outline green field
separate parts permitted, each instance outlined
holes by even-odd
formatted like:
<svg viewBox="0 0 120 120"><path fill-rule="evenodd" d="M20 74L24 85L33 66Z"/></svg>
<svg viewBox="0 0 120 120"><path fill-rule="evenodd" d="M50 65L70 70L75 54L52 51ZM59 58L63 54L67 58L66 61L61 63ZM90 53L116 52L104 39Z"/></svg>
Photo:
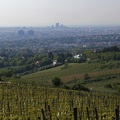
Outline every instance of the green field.
<svg viewBox="0 0 120 120"><path fill-rule="evenodd" d="M69 65L67 69L64 69L64 65L60 66L50 69L42 71L41 71L34 73L23 76L22 75L22 80L27 80L29 83L29 81L33 81L38 83L45 82L43 83L47 82L50 82L52 78L56 77L56 76L61 78L63 82L70 81L68 80L73 80L75 76L76 78L78 74L83 74L87 73L91 71L95 71L95 64L90 64L84 63L82 64L72 63L70 64ZM71 78L68 78L69 77Z"/></svg>
<svg viewBox="0 0 120 120"><path fill-rule="evenodd" d="M109 84L120 83L120 68L110 69L98 69L99 63L70 63L68 68L64 68L64 65L56 67L46 70L37 72L22 76L18 79L9 78L10 83L6 82L5 84L4 82L0 84L0 119L3 120L31 120L74 120L100 120L98 119L107 120L115 120L113 119L119 120L119 116L120 96L117 90L115 89L106 88L105 85ZM56 76L61 78L64 84L66 84L70 86L78 83L85 84L83 85L88 88L93 92L88 92L72 90L68 89L69 90L58 88L50 88L52 78L56 77ZM84 77L87 73L91 79L90 83L86 81ZM97 82L98 78L103 79ZM23 84L16 84L17 82ZM38 86L42 84L44 86Z"/></svg>
<svg viewBox="0 0 120 120"><path fill-rule="evenodd" d="M20 80L21 82L25 81L23 82L33 83L33 82L38 84L51 85L51 80L55 77L60 77L63 82L63 83L70 84L75 84L77 82L81 83L84 82L84 74L89 74L90 77L97 77L101 78L103 75L120 74L120 68L114 69L105 69L101 70L97 69L97 65L98 67L99 63L70 63L68 67L69 68L64 69L64 65L56 67L46 70L42 71L38 71L38 72L22 76ZM108 80L101 81L97 82L87 83L84 85L91 89L95 90L110 91L108 90L115 91L113 90L104 88L105 85L109 83L120 82L120 80L119 77L115 78Z"/></svg>

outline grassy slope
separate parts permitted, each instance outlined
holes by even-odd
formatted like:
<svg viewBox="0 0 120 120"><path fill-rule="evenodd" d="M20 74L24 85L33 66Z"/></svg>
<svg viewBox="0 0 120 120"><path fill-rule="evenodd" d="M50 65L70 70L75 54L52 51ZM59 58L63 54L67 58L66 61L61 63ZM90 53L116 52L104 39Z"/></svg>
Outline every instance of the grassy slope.
<svg viewBox="0 0 120 120"><path fill-rule="evenodd" d="M90 63L92 64L84 63L80 64L76 63L71 63L67 69L63 69L64 65L60 66L50 69L42 71L41 71L34 73L28 75L22 76L21 80L25 81L25 80L29 82L33 81L37 83L46 84L50 84L51 79L57 76L58 77L60 77L64 83L69 83L67 82L73 81L73 83L75 83L74 80L76 79L80 81L78 82L82 82L83 80L83 76L86 72L87 73L92 77L93 76L100 76L108 74L113 74L120 73L120 68L116 69L103 70L99 70L95 69L97 65L97 64ZM99 90L108 91L109 89L104 88L104 85L110 83L117 82L120 80L117 78L115 79L114 79L106 81L97 82L86 84L86 86L93 89L94 90Z"/></svg>
<svg viewBox="0 0 120 120"><path fill-rule="evenodd" d="M66 81L73 80L73 78L79 74L84 74L90 72L88 71L93 71L95 66L95 64L91 64L83 63L84 64L71 63L67 69L61 69L65 66L64 65L50 69L42 71L41 71L31 74L23 76L22 79L31 81L40 82L41 82L41 80L49 82L47 81L49 81L53 78L57 76L57 77L61 77L64 82ZM70 77L69 79L67 78Z"/></svg>
<svg viewBox="0 0 120 120"><path fill-rule="evenodd" d="M100 91L112 92L116 92L116 90L103 87L109 83L111 83L120 82L120 79L119 78L115 78L117 79L114 79L106 81L95 82L86 84L85 86L89 88L90 90L92 87L92 91L93 90L97 91L95 90Z"/></svg>

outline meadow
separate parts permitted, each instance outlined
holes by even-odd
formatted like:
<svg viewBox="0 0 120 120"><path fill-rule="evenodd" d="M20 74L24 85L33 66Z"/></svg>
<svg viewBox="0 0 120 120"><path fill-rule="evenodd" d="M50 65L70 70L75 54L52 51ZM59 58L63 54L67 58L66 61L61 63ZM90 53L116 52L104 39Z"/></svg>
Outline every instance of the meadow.
<svg viewBox="0 0 120 120"><path fill-rule="evenodd" d="M64 68L64 65L52 68L47 70L39 71L35 73L30 74L22 76L20 80L17 80L22 82L24 82L22 81L29 83L35 83L41 85L47 85L47 86L51 85L51 80L55 77L60 77L64 84L73 85L71 84L81 83L86 83L84 85L89 88L92 88L95 92L95 90L104 91L114 91L116 90L105 88L104 86L110 83L115 83L120 82L119 80L120 76L119 77L120 72L120 68L108 69L102 69L104 70L98 69L98 67L99 63L69 63L68 67L66 68ZM97 78L101 78L103 76L109 76L111 75L118 75L118 77L115 77L111 79L103 78L106 80L97 81L97 82L93 80L92 82L92 78L93 79L97 77ZM84 75L87 74L91 77L91 82L85 82Z"/></svg>

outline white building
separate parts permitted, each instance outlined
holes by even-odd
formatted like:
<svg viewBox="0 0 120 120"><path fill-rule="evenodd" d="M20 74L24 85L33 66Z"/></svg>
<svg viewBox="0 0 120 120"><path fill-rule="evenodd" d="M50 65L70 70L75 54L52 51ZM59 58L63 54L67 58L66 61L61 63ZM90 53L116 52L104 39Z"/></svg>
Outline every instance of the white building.
<svg viewBox="0 0 120 120"><path fill-rule="evenodd" d="M82 56L82 54L77 55L73 56L75 59L80 59Z"/></svg>

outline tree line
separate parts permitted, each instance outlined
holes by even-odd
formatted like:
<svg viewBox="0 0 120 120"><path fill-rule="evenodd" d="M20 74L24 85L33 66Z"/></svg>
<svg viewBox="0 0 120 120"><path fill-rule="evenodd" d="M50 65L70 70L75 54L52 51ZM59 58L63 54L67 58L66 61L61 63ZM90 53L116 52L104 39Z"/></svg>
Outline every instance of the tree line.
<svg viewBox="0 0 120 120"><path fill-rule="evenodd" d="M95 53L91 50L78 51L74 52L70 51L46 51L42 53L38 53L32 50L28 49L17 50L5 49L1 49L0 52L0 76L3 76L10 77L15 74L26 74L38 71L38 70L42 70L47 69L52 67L52 64L54 60L56 60L60 63L62 64L73 63L80 63L89 61L87 62L89 63L94 62L98 63L97 62L101 63L99 67L101 69L108 68L106 67L115 68L119 68L120 66L119 59L120 61L120 49L116 46L112 46L114 47L103 48L103 49L96 52ZM83 55L79 58L76 58L72 57L76 54L81 54ZM111 61L119 61L117 62L113 62Z"/></svg>

